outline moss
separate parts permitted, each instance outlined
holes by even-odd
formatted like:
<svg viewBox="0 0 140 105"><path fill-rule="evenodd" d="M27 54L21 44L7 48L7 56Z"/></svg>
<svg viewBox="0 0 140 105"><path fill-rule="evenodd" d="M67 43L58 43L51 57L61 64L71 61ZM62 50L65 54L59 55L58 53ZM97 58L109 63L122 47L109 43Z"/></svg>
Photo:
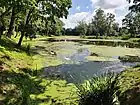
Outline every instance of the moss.
<svg viewBox="0 0 140 105"><path fill-rule="evenodd" d="M108 57L101 57L91 56L87 56L89 57L85 57L90 61L117 61L119 60L115 59Z"/></svg>
<svg viewBox="0 0 140 105"><path fill-rule="evenodd" d="M59 103L63 105L69 105L73 103L75 103L72 105L76 104L76 100L78 96L76 94L76 89L75 85L71 84L67 84L66 81L58 80L52 80L50 83L50 80L43 80L45 81L41 83L41 85L46 86L45 89L44 93L38 94L40 95L36 95L34 94L30 95L32 99L36 100L36 99L40 100L44 100L45 101L41 103L41 105L46 104L48 105L57 104Z"/></svg>
<svg viewBox="0 0 140 105"><path fill-rule="evenodd" d="M88 47L90 52L93 52L100 55L101 56L111 56L109 57L116 56L124 56L129 54L134 55L140 55L140 49L130 48L118 47L114 47L102 46L88 45L86 46Z"/></svg>

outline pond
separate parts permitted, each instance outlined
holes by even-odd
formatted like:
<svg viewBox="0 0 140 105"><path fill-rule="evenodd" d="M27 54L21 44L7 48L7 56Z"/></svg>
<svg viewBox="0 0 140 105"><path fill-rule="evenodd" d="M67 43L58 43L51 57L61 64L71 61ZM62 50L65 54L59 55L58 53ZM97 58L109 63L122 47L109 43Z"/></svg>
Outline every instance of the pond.
<svg viewBox="0 0 140 105"><path fill-rule="evenodd" d="M130 41L124 40L115 40L101 39L71 39L73 38L67 39L63 39L59 38L61 39L53 38L49 38L48 41L52 42L56 42L60 41L58 42L62 41L61 42L65 41L72 42L78 42L84 44L100 45L109 46L115 47L119 46L129 48L140 48L140 43L128 42Z"/></svg>
<svg viewBox="0 0 140 105"><path fill-rule="evenodd" d="M60 77L64 77L62 78L68 81L66 82L72 83L83 82L83 81L91 78L96 75L99 75L106 72L119 72L124 70L127 68L135 66L139 63L137 62L122 62L117 58L120 56L122 56L128 54L134 54L134 51L136 55L140 53L140 49L127 48L121 47L113 47L103 46L87 45L78 43L66 42L53 42L53 45L58 47L59 45L59 51L55 51L57 52L57 56L56 57L63 63L57 66L50 66L45 68L45 73L44 73L46 76L51 74L52 75L54 74ZM97 55L95 55L91 56L91 55L94 51Z"/></svg>

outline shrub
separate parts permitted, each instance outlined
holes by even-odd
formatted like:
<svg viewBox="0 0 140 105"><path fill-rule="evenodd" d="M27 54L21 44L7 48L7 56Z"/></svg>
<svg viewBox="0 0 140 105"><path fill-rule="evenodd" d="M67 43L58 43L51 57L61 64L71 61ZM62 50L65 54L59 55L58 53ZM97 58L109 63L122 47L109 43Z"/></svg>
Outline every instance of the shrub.
<svg viewBox="0 0 140 105"><path fill-rule="evenodd" d="M90 80L86 81L85 83L81 85L77 85L78 90L78 94L80 98L79 103L79 105L115 105L119 104L118 100L117 99L116 93L118 88L117 87L116 85L117 79L118 76L114 76L116 75L112 73L107 73L109 74L105 74L98 77L94 77Z"/></svg>
<svg viewBox="0 0 140 105"><path fill-rule="evenodd" d="M131 35L123 35L122 38L122 40L127 40L131 38Z"/></svg>

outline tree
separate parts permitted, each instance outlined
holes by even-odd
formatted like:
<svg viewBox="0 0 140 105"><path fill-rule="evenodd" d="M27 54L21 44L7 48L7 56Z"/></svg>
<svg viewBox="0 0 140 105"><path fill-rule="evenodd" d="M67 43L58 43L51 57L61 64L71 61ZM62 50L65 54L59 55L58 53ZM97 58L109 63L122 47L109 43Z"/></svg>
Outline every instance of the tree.
<svg viewBox="0 0 140 105"><path fill-rule="evenodd" d="M119 33L119 23L115 22L112 24L113 34L113 35L117 36Z"/></svg>
<svg viewBox="0 0 140 105"><path fill-rule="evenodd" d="M25 28L28 24L32 24L32 22L37 21L40 17L42 20L43 22L43 20L47 21L47 19L51 20L51 21L55 22L55 19L53 18L57 17L59 18L63 17L67 17L68 13L68 10L71 6L71 0L47 0L39 1L41 0L36 0L37 5L36 5L37 7L36 8L32 8L32 6L30 9L26 10L26 14L28 15L26 15L24 20L23 25ZM22 40L25 34L24 30L22 30L20 39L19 40L18 45L20 46L22 42Z"/></svg>
<svg viewBox="0 0 140 105"><path fill-rule="evenodd" d="M89 23L88 27L86 28L88 28L87 31L87 35L93 35L94 33L94 28L93 24Z"/></svg>
<svg viewBox="0 0 140 105"><path fill-rule="evenodd" d="M113 26L115 22L115 15L111 13L108 13L106 19L107 24L106 29L107 35L111 35L115 33L114 32Z"/></svg>
<svg viewBox="0 0 140 105"><path fill-rule="evenodd" d="M123 22L123 27L127 27L126 28L131 35L131 37L134 35L135 31L133 24L133 19L132 15L128 15L124 17L126 18L122 20Z"/></svg>
<svg viewBox="0 0 140 105"><path fill-rule="evenodd" d="M52 23L51 31L53 35L59 36L62 35L63 28L64 24L59 18L55 17L55 23Z"/></svg>
<svg viewBox="0 0 140 105"><path fill-rule="evenodd" d="M77 27L77 31L79 34L80 35L85 36L87 33L88 28L87 25L84 21L80 21Z"/></svg>
<svg viewBox="0 0 140 105"><path fill-rule="evenodd" d="M140 12L140 0L126 0L130 3L133 1L133 5L129 7L131 8L128 8L133 12Z"/></svg>
<svg viewBox="0 0 140 105"><path fill-rule="evenodd" d="M133 12L130 13L124 17L126 18L124 19L123 20L123 26L127 28L128 31L131 35L131 37L136 37L136 35L140 33L140 29L139 31L140 25L140 13L131 13Z"/></svg>
<svg viewBox="0 0 140 105"><path fill-rule="evenodd" d="M96 28L95 33L96 31L96 37L105 35L106 33L106 24L107 26L106 21L106 16L103 10L102 9L98 9L97 11L96 9L96 15L95 13L94 19L92 23L92 25L93 23Z"/></svg>
<svg viewBox="0 0 140 105"><path fill-rule="evenodd" d="M106 14L105 14L104 10L100 9L97 9L96 12L95 16L93 17L92 22L88 24L83 21L80 21L78 25L73 29L68 29L66 30L66 34L68 35L72 34L70 35L96 35L97 39L98 37L99 36L107 35L109 36L113 35L114 36L118 35L119 29L119 24L115 22L115 15L110 13Z"/></svg>
<svg viewBox="0 0 140 105"><path fill-rule="evenodd" d="M8 8L6 12L4 13L7 14L5 13L11 11L11 17L8 31L7 36L10 37L11 37L12 33L13 32L15 23L16 15L19 13L32 6L33 8L35 4L35 1L33 0L0 0L0 6L4 8Z"/></svg>
<svg viewBox="0 0 140 105"><path fill-rule="evenodd" d="M136 36L138 34L140 34L140 13L137 13L134 18L134 23L133 24L135 28L135 32Z"/></svg>

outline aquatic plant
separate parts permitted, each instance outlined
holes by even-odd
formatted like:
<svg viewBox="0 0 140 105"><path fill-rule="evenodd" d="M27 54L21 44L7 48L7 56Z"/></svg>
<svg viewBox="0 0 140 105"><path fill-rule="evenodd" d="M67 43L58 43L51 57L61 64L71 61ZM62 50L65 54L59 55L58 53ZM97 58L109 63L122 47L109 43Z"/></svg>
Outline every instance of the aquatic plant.
<svg viewBox="0 0 140 105"><path fill-rule="evenodd" d="M79 103L79 105L117 105L119 104L118 99L116 95L116 94L118 87L116 85L117 81L117 77L119 77L113 73L106 73L100 76L96 76L92 78L93 79L87 81L83 84L81 85L77 85L79 98L80 98Z"/></svg>

